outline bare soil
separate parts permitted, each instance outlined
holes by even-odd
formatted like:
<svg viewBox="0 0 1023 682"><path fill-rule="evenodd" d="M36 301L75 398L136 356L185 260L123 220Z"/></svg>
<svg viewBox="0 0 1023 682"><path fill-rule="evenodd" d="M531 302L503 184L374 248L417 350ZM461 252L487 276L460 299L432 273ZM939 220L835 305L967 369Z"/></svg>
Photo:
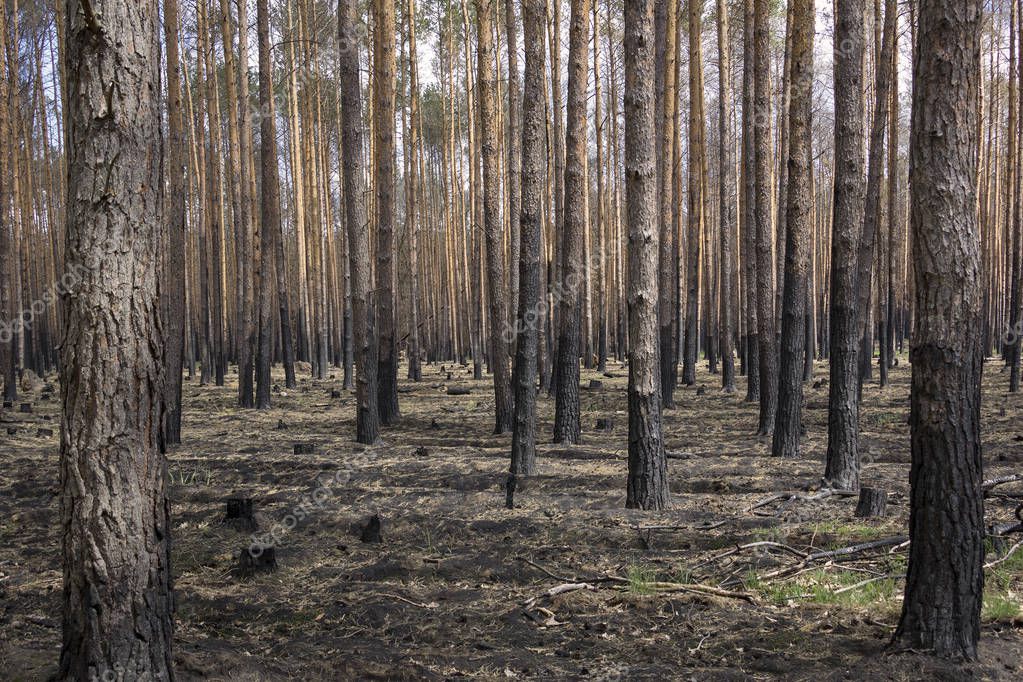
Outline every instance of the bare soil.
<svg viewBox="0 0 1023 682"><path fill-rule="evenodd" d="M865 458L863 484L889 491L888 516L867 522L853 517L857 499L780 500L752 508L776 491L813 491L819 486L826 440L827 384L807 385L803 457L782 461L769 456L769 442L756 439L756 406L743 402L744 380L735 395L722 395L718 378L701 369L699 386L677 391L678 408L665 414L673 508L660 514L624 510L627 452L626 369L614 362L609 377L584 370L582 384L598 378L602 387L582 390L583 444L569 447L545 444L538 450L540 474L520 488L513 511L503 506L510 437L492 435L493 396L489 381L472 381L470 367L427 365L422 383L401 382L402 423L384 431L381 445L367 448L353 444L353 394L341 390L340 369L333 381L302 380L297 390L275 392L272 411L238 411L233 384L220 388L185 382L185 443L170 453L174 570L177 601L176 668L179 679L262 680L450 679L899 680L1023 679L1023 572L1007 561L996 581L1002 608L985 608L980 664L949 665L919 653L885 653L899 610L905 550L889 547L844 561L822 562L796 573L801 558L772 544L728 552L750 542L775 542L804 553L905 534L908 515L908 364L903 357L888 388L866 385L861 423ZM35 390L32 414L5 413L0 435L0 679L39 680L53 674L60 647L61 559L58 509L59 393L46 400ZM1023 395L1008 396L1001 361L986 365L984 411L985 478L1021 471ZM254 497L263 540L274 542L278 571L246 578L232 574L238 555L254 541L250 532L223 522L226 497ZM996 496L988 500L988 522L1009 521L1018 500ZM362 543L361 531L373 513L382 519L382 543ZM549 441L554 402L543 397L538 433ZM583 581L591 586L547 597L549 588ZM693 584L749 595L749 599L709 594ZM294 455L295 443L314 443L315 454ZM467 396L446 395L449 384L471 387ZM614 431L597 432L596 419L613 419ZM874 583L843 591L857 574ZM1023 486L1006 485L998 491L1019 494Z"/></svg>

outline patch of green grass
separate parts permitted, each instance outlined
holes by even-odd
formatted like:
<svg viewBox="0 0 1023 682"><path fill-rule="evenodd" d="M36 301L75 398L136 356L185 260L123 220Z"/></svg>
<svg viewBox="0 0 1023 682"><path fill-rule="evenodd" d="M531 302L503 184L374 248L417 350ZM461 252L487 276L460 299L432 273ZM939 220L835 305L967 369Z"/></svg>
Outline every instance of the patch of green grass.
<svg viewBox="0 0 1023 682"><path fill-rule="evenodd" d="M851 608L867 608L875 610L886 610L894 606L896 597L901 593L901 582L895 578L884 578L840 592L838 591L855 585L870 577L863 573L852 571L831 571L819 569L783 581L765 582L752 573L743 581L747 590L758 592L767 600L778 605L787 605L796 599L803 603L841 606Z"/></svg>
<svg viewBox="0 0 1023 682"><path fill-rule="evenodd" d="M629 567L626 576L629 582L629 591L635 594L647 595L655 593L652 583L656 582L656 578L655 573L651 569L634 565Z"/></svg>
<svg viewBox="0 0 1023 682"><path fill-rule="evenodd" d="M872 525L865 523L836 521L832 520L819 522L814 525L814 535L819 536L834 536L831 540L824 545L828 549L835 549L862 542L867 542L885 537L890 534L889 529L882 526Z"/></svg>
<svg viewBox="0 0 1023 682"><path fill-rule="evenodd" d="M984 595L982 613L982 620L986 622L1010 622L1021 614L1021 607L1019 601L1004 594L999 593L989 594Z"/></svg>

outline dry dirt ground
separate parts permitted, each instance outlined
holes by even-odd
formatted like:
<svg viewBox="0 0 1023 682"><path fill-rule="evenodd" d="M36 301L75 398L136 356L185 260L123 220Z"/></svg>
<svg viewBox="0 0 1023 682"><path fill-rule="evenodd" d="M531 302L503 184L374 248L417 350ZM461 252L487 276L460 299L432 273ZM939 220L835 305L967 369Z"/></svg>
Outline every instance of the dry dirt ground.
<svg viewBox="0 0 1023 682"><path fill-rule="evenodd" d="M771 459L768 444L755 438L756 406L743 402L744 380L735 396L721 395L717 379L701 367L700 386L677 391L678 408L665 414L673 509L659 514L625 510L626 444L625 369L613 362L610 377L584 371L583 404L583 443L576 447L541 445L538 475L517 496L517 509L505 510L503 488L511 438L491 435L493 399L489 381L473 381L467 367L426 366L421 384L401 383L402 421L370 449L353 444L353 396L336 380L302 380L297 390L276 393L271 412L240 411L233 406L234 389L184 384L185 442L170 454L174 571L177 599L176 668L179 679L266 680L446 679L475 678L626 680L1023 679L1023 551L989 570L980 664L950 667L920 654L887 655L884 651L898 617L906 548L892 545L850 558L804 562L800 555L905 534L908 514L908 368L904 358L891 387L866 386L861 420L865 455L863 482L890 491L889 516L870 522L854 518L855 498L778 499L754 508L775 492L816 490L825 450L827 385L807 386L805 454L797 460ZM6 413L0 435L0 679L39 680L53 673L60 646L60 593L58 439L37 429L57 429L59 398L33 391L33 414ZM984 412L985 478L1021 471L1023 396L1006 394L1007 376L996 359L986 365ZM254 497L262 532L275 536L278 571L246 578L232 575L238 554L252 542L250 534L223 522L226 497ZM1003 485L988 502L988 521L1009 521L1023 485ZM382 518L382 543L361 543L361 529L375 512ZM540 433L549 441L554 401L542 399ZM545 591L568 582L591 586L551 596ZM294 455L294 443L313 443L315 454ZM614 420L613 432L596 432L597 418ZM447 396L448 385L469 386L468 396ZM706 586L737 594L711 594Z"/></svg>

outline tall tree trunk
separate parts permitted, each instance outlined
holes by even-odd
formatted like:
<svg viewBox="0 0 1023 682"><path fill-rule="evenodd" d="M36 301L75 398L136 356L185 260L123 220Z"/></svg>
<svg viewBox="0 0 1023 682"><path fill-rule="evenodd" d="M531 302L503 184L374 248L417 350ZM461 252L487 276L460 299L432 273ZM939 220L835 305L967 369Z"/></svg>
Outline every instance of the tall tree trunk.
<svg viewBox="0 0 1023 682"><path fill-rule="evenodd" d="M769 69L770 65L769 18L769 0L754 0L753 61L754 152L756 247L757 273L757 310L760 386L759 434L766 435L773 430L777 401L778 365L774 327L775 322L773 285L774 265L772 254L773 241L771 219L772 194L771 187L771 129Z"/></svg>
<svg viewBox="0 0 1023 682"><path fill-rule="evenodd" d="M530 476L536 473L535 453L536 435L536 401L538 370L538 332L543 320L539 313L542 300L540 285L543 215L544 173L547 159L545 129L544 71L545 67L544 14L544 0L522 0L525 54L525 68L522 113L521 144L522 148L521 189L522 195L519 261L520 285L516 322L517 340L513 379L515 391L514 409L515 415L511 457L511 476Z"/></svg>
<svg viewBox="0 0 1023 682"><path fill-rule="evenodd" d="M702 22L703 0L691 0L688 5L689 47L689 83L690 109L689 118L688 223L686 245L688 252L686 278L685 349L684 358L683 381L688 387L695 384L700 333L699 332L701 236L704 225L706 200L705 147L702 54ZM707 318L706 309L703 316Z"/></svg>
<svg viewBox="0 0 1023 682"><path fill-rule="evenodd" d="M419 294L419 256L418 245L421 217L419 203L424 198L419 196L420 164L420 126L418 60L418 54L416 38L416 6L414 0L408 0L406 8L407 33L409 44L409 119L409 162L408 195L406 199L406 232L409 238L410 249L409 262L410 288L409 313L410 321L408 341L408 379L418 382L422 379L418 300Z"/></svg>
<svg viewBox="0 0 1023 682"><path fill-rule="evenodd" d="M588 217L585 211L578 207L565 211L563 249L561 254L562 272L559 321L556 402L554 441L560 443L578 443L580 438L579 367L582 303L581 288L585 286L586 270L584 240ZM587 135L586 128L587 115L588 47L591 0L572 0L569 36L569 61L564 183L564 206L568 206L581 201L588 191L586 184Z"/></svg>
<svg viewBox="0 0 1023 682"><path fill-rule="evenodd" d="M791 11L790 97L787 134L789 147L786 155L788 187L786 193L785 264L778 404L771 451L774 456L796 457L799 452L803 390L804 357L806 352L806 314L808 290L808 273L812 224L812 196L810 170L812 157L813 43L815 16L814 0L794 0Z"/></svg>
<svg viewBox="0 0 1023 682"><path fill-rule="evenodd" d="M674 389L678 379L677 350L676 303L674 293L678 289L676 267L675 190L674 175L676 164L674 140L677 134L678 90L676 60L677 52L678 0L658 0L663 6L664 21L663 28L657 25L654 29L664 34L656 39L663 44L663 60L658 62L659 79L663 79L663 92L659 111L658 168L659 224L660 233L659 256L659 282L660 294L658 314L659 336L660 379L663 410L674 408ZM690 359L687 335L684 378L691 385L690 372L695 368L695 351ZM702 10L702 0L693 0L691 14Z"/></svg>
<svg viewBox="0 0 1023 682"><path fill-rule="evenodd" d="M168 251L166 260L163 311L166 317L164 324L165 338L164 358L165 378L163 398L165 406L163 437L165 446L181 443L181 412L182 366L185 324L185 217L186 185L185 143L181 91L181 71L178 43L178 0L164 0L164 25L166 50L168 142L167 160L168 176L168 213L166 222Z"/></svg>
<svg viewBox="0 0 1023 682"><path fill-rule="evenodd" d="M976 208L977 155L976 100L980 71L981 3L971 0L920 0L910 151L911 179L910 217L916 276L916 317L912 343L910 553L902 615L893 640L894 647L928 651L941 658L973 660L977 655L983 587L984 527L980 420L982 359L980 327L979 242Z"/></svg>
<svg viewBox="0 0 1023 682"><path fill-rule="evenodd" d="M400 418L397 387L398 353L396 334L395 285L393 229L395 217L394 193L395 181L395 9L393 0L374 0L373 5L373 84L374 102L372 110L375 136L374 175L377 243L376 260L376 320L379 331L378 390L379 414L380 421L384 426L395 425Z"/></svg>
<svg viewBox="0 0 1023 682"><path fill-rule="evenodd" d="M166 461L160 447L162 371L157 270L162 214L159 91L159 15L156 0L133 3L97 0L85 5L69 0L65 6L67 45L66 62L74 66L68 86L68 185L66 259L69 270L78 276L74 296L64 296L65 333L61 361L61 534L63 545L63 642L57 679L71 681L114 675L137 679L172 680L172 612L169 503L165 491Z"/></svg>
<svg viewBox="0 0 1023 682"><path fill-rule="evenodd" d="M857 285L859 323L864 341L860 343L864 357L860 359L869 369L872 353L871 305L873 298L872 274L878 249L877 238L878 227L881 220L881 190L884 166L884 136L888 118L887 112L892 76L891 69L892 65L891 58L894 47L897 13L893 0L886 0L882 45L876 66L876 96L869 144L867 180L864 213L864 223L859 247Z"/></svg>
<svg viewBox="0 0 1023 682"><path fill-rule="evenodd" d="M860 338L857 296L857 257L864 217L864 149L863 55L866 36L863 23L864 0L847 0L837 6L834 46L835 118L835 155L829 327L829 350L830 366L827 457L824 479L827 484L840 489L855 490L859 488L858 427L858 390L859 380L858 353Z"/></svg>
<svg viewBox="0 0 1023 682"><path fill-rule="evenodd" d="M733 238L736 225L736 207L735 148L735 121L734 116L728 14L728 4L726 0L716 0L719 68L719 170L720 176L719 199L719 234L721 254L720 315L720 346L722 362L722 389L725 394L735 393L734 334L733 281L735 276Z"/></svg>
<svg viewBox="0 0 1023 682"><path fill-rule="evenodd" d="M359 79L359 36L355 29L357 2L353 0L340 0L338 8L338 28L339 81L342 112L342 148L344 155L342 169L349 248L348 253L352 287L353 332L355 349L357 412L356 441L369 445L377 441L379 431L377 368L377 344L374 328L374 307L370 296L373 288L369 259L369 228L365 203L366 193L363 156L362 111L362 96Z"/></svg>
<svg viewBox="0 0 1023 682"><path fill-rule="evenodd" d="M281 233L279 171L277 154L275 112L272 91L272 65L270 51L268 0L257 0L258 45L260 120L261 217L260 224L259 300L258 305L258 335L256 353L256 408L269 410L271 403L271 375L273 326L272 315L274 268L276 242ZM281 322L285 348L290 347L290 332L286 315L287 305L287 291L278 285L278 294L282 299L283 308Z"/></svg>
<svg viewBox="0 0 1023 682"><path fill-rule="evenodd" d="M761 393L759 361L758 324L757 302L758 298L757 259L755 255L757 240L756 205L756 189L754 131L757 121L754 105L754 0L744 0L744 60L742 158L742 215L741 231L743 239L742 257L744 268L744 287L746 295L746 338L743 351L747 377L747 402L759 402Z"/></svg>
<svg viewBox="0 0 1023 682"><path fill-rule="evenodd" d="M495 433L500 434L512 429L513 411L509 363L505 338L505 323L507 319L505 270L499 188L500 178L497 130L497 81L494 70L494 44L493 40L495 0L477 0L478 46L479 121L482 135L480 140L483 171L483 200L490 341L490 364L494 378L495 402Z"/></svg>
<svg viewBox="0 0 1023 682"><path fill-rule="evenodd" d="M629 445L627 507L652 510L663 509L669 504L669 492L662 430L657 341L658 282L657 179L655 121L657 114L653 89L655 63L654 52L653 8L655 0L631 0L625 4L625 136L626 198L629 244L628 252L629 377L628 385Z"/></svg>
<svg viewBox="0 0 1023 682"><path fill-rule="evenodd" d="M9 81L6 77L7 37L6 12L0 11L0 144L4 149L0 154L0 375L4 382L3 400L14 402L17 398L16 354L14 344L17 332L14 327L16 300L14 296L15 288L14 282L17 259L9 231L14 218L11 209L12 190L8 183L11 177L8 150L14 148L9 111Z"/></svg>
<svg viewBox="0 0 1023 682"><path fill-rule="evenodd" d="M520 274L518 266L520 251L520 214L522 197L521 180L522 151L520 130L523 104L521 79L519 72L518 45L518 31L515 2L505 0L505 22L508 58L508 113L506 129L508 222L510 227L509 242L509 274L510 278L509 307L510 319L514 322L518 307L517 303L520 289Z"/></svg>

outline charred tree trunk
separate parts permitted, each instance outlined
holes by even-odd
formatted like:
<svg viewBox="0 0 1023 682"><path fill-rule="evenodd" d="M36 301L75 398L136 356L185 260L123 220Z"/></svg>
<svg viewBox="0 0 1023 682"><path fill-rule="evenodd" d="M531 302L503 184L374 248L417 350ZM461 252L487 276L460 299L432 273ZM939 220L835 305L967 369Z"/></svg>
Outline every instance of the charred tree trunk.
<svg viewBox="0 0 1023 682"><path fill-rule="evenodd" d="M68 184L66 262L79 277L73 295L63 296L65 337L62 345L61 534L63 545L63 643L57 680L84 680L115 674L135 679L172 680L172 607L169 503L165 492L166 462L160 446L162 372L157 269L162 213L159 92L159 15L156 0L128 3L94 0L85 12L76 0L66 2L66 63L72 66L67 98Z"/></svg>
<svg viewBox="0 0 1023 682"><path fill-rule="evenodd" d="M912 344L910 553L902 615L893 640L893 647L927 651L944 659L976 659L983 588L984 527L980 419L982 359L979 238L976 214L977 136L977 92L980 70L981 4L973 0L921 0L919 6L910 151L911 179L910 217L916 278L916 318Z"/></svg>
<svg viewBox="0 0 1023 682"><path fill-rule="evenodd" d="M356 0L340 0L338 8L338 27L339 81L342 112L342 149L344 156L342 167L349 249L348 253L352 287L353 334L355 347L357 414L356 441L367 445L377 442L379 427L377 369L377 345L374 328L374 307L371 299L372 279L368 260L369 248L369 228L365 203L366 193L363 156L362 105L359 77L359 36L355 29Z"/></svg>
<svg viewBox="0 0 1023 682"><path fill-rule="evenodd" d="M859 379L858 352L860 340L857 295L857 256L864 216L863 137L864 106L862 92L864 74L863 57L865 38L863 0L848 0L838 5L834 42L835 124L835 157L829 329L829 352L830 362L827 459L824 477L825 483L840 489L854 490L859 488L858 429L858 393Z"/></svg>
<svg viewBox="0 0 1023 682"><path fill-rule="evenodd" d="M657 187L655 146L654 49L653 13L654 0L631 0L625 4L625 150L628 239L629 384L628 389L629 431L629 453L626 507L652 510L663 509L669 504L669 492L662 429L659 389L659 370L657 346L658 274Z"/></svg>
<svg viewBox="0 0 1023 682"><path fill-rule="evenodd" d="M586 212L576 205L588 191L586 184L587 135L586 126L587 116L588 46L591 0L572 0L569 39L569 56L564 188L564 205L574 207L565 211L562 262L561 301L559 321L556 403L554 441L560 443L578 443L580 436L579 378L579 359L581 348L582 289L585 285L586 270L584 242L587 220Z"/></svg>
<svg viewBox="0 0 1023 682"><path fill-rule="evenodd" d="M496 76L494 70L494 46L493 37L495 0L477 0L478 51L477 56L479 95L479 121L482 133L480 141L483 171L483 203L490 342L489 362L494 378L495 402L495 435L512 430L513 409L505 323L507 319L505 271L499 187L500 181L497 128L498 109Z"/></svg>
<svg viewBox="0 0 1023 682"><path fill-rule="evenodd" d="M260 244L258 322L256 357L256 408L269 410L271 403L271 371L273 344L272 299L274 272L272 268L275 257L275 236L281 231L279 174L277 154L275 116L272 92L272 65L270 52L268 0L257 0L257 19L259 75L259 101L263 113L260 123L261 214L260 227ZM286 289L282 294L286 302L287 296Z"/></svg>
<svg viewBox="0 0 1023 682"><path fill-rule="evenodd" d="M811 133L812 129L814 0L794 0L792 7L790 71L790 95L788 133L786 209L785 264L778 402L772 445L772 455L793 457L799 454L802 409L804 364L806 349L806 317L813 195L811 189L810 166L812 159Z"/></svg>
<svg viewBox="0 0 1023 682"><path fill-rule="evenodd" d="M521 137L522 154L521 183L522 198L520 219L519 280L520 285L518 302L516 359L513 372L515 395L514 405L515 413L511 460L511 476L530 476L536 473L535 451L536 437L536 406L538 363L538 325L544 321L538 314L541 304L540 278L543 217L543 195L545 188L546 155L544 82L545 53L543 0L524 0L522 4L525 53L525 67Z"/></svg>
<svg viewBox="0 0 1023 682"><path fill-rule="evenodd" d="M718 112L720 137L719 154L720 187L719 194L719 234L721 254L720 313L720 346L722 362L722 389L725 394L735 393L734 332L733 322L734 316L732 283L735 275L733 241L736 219L736 204L737 200L735 170L735 122L734 117L728 15L728 3L724 0L716 0L719 68L719 85Z"/></svg>

